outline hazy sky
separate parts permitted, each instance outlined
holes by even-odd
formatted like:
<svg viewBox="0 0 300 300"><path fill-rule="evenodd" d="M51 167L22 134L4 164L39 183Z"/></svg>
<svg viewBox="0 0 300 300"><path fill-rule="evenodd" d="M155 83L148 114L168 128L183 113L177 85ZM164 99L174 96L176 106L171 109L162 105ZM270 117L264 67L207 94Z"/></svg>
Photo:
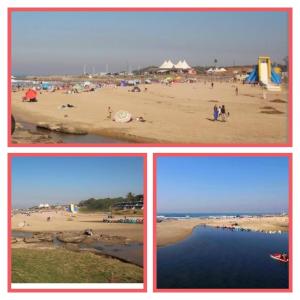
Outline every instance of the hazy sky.
<svg viewBox="0 0 300 300"><path fill-rule="evenodd" d="M106 63L110 71L120 71L129 68L134 69L151 65L159 65L166 59L171 59L175 64L180 59L186 59L190 65L212 65L215 58L219 60L219 65L246 64L255 64L259 55L269 55L273 61L280 62L288 54L287 45L288 17L286 12L14 12L12 19L12 71L13 75L36 74L78 74L83 72L83 64L87 65L87 72L91 72L94 65L96 72L106 71Z"/></svg>
<svg viewBox="0 0 300 300"><path fill-rule="evenodd" d="M136 194L143 193L143 159L140 157L14 157L12 161L12 204L13 208L25 208L44 203L54 204L59 203L76 203L81 200L85 200L89 198L112 197L124 196L129 192Z"/></svg>
<svg viewBox="0 0 300 300"><path fill-rule="evenodd" d="M249 212L247 213L261 212L280 213L288 210L288 159L284 157L275 157L277 158L266 157L159 157L157 167L158 172L157 181L157 208L158 213L175 212L189 213L194 212L202 213Z"/></svg>

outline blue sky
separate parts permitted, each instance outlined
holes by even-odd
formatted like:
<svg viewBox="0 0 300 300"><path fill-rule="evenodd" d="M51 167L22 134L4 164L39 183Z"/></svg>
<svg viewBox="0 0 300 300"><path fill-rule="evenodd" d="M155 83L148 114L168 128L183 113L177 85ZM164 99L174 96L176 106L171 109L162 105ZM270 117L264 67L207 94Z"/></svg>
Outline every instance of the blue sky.
<svg viewBox="0 0 300 300"><path fill-rule="evenodd" d="M143 158L139 157L14 157L12 161L12 204L13 208L24 208L43 203L55 204L58 203L73 203L90 198L113 197L124 196L129 192L136 194L143 193Z"/></svg>
<svg viewBox="0 0 300 300"><path fill-rule="evenodd" d="M287 212L288 208L288 159L285 157L159 157L157 164L157 209L158 213L186 213L211 213L242 212L255 213L265 212L276 213Z"/></svg>
<svg viewBox="0 0 300 300"><path fill-rule="evenodd" d="M185 59L192 65L212 65L214 58L218 59L220 65L245 64L255 64L259 55L269 55L273 61L280 62L288 54L287 47L288 16L286 12L14 12L12 19L12 71L14 75L27 74L77 74L83 72L83 65L87 64L87 71L91 73L94 66L96 71L105 71L107 63L110 71L119 71L129 66L133 69L150 65L159 65L166 59L170 59L176 62L180 59Z"/></svg>

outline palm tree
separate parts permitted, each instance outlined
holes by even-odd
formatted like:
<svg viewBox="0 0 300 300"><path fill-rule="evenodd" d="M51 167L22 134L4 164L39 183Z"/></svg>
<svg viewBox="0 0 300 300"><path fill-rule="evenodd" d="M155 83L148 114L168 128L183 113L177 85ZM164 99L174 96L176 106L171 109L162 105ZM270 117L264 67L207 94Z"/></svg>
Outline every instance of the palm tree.
<svg viewBox="0 0 300 300"><path fill-rule="evenodd" d="M126 197L128 201L132 201L130 202L134 201L135 198L133 193L129 192Z"/></svg>

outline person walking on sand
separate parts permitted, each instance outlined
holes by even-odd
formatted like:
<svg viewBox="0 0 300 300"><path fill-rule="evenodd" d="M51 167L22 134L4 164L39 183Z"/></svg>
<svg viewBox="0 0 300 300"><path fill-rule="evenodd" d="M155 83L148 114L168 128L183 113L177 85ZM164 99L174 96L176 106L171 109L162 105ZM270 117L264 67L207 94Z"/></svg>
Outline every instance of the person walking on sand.
<svg viewBox="0 0 300 300"><path fill-rule="evenodd" d="M214 86L214 83L212 81L211 83L211 87L213 90Z"/></svg>
<svg viewBox="0 0 300 300"><path fill-rule="evenodd" d="M217 105L216 106L215 104L213 113L214 119L214 121L217 121L219 116L219 113Z"/></svg>
<svg viewBox="0 0 300 300"><path fill-rule="evenodd" d="M222 123L223 122L225 122L226 116L226 114L225 105L222 105L221 110Z"/></svg>
<svg viewBox="0 0 300 300"><path fill-rule="evenodd" d="M239 92L238 87L236 87L235 92L236 96L238 96Z"/></svg>

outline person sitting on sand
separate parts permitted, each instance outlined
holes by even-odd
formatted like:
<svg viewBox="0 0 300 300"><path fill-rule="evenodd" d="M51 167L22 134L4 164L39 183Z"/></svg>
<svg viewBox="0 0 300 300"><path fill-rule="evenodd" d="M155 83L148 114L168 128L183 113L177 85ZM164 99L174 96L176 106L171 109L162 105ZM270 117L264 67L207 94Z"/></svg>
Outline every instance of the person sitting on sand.
<svg viewBox="0 0 300 300"><path fill-rule="evenodd" d="M222 105L221 109L221 113L222 121L223 123L226 119L226 114L225 105Z"/></svg>
<svg viewBox="0 0 300 300"><path fill-rule="evenodd" d="M219 120L218 119L219 113L217 105L215 105L214 108L213 112L214 120L215 121Z"/></svg>

